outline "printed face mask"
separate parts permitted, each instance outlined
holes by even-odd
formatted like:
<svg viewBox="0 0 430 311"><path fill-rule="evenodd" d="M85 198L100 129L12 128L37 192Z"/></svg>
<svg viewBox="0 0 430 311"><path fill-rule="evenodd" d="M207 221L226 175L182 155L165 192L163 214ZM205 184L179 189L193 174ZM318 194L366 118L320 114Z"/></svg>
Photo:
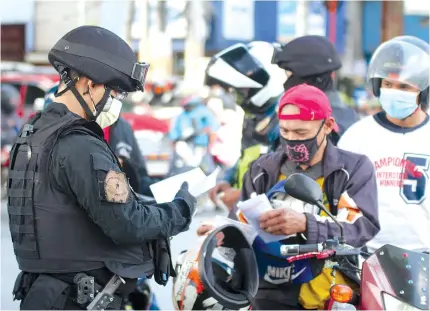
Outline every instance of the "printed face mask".
<svg viewBox="0 0 430 311"><path fill-rule="evenodd" d="M121 110L122 106L122 102L114 98L110 97L109 97L108 101L105 106L103 110L98 116L96 120L96 121L100 126L102 129L112 125L113 124L117 121L120 115Z"/></svg>
<svg viewBox="0 0 430 311"><path fill-rule="evenodd" d="M387 114L393 118L397 119L402 120L408 117L413 114L418 107L417 100L418 92L411 92L393 89L381 88L379 100L383 109Z"/></svg>
<svg viewBox="0 0 430 311"><path fill-rule="evenodd" d="M319 145L317 139L317 138L325 122L323 122L318 131L316 135L312 138L305 140L289 140L284 138L280 135L281 143L285 149L284 150L289 160L290 160L298 164L308 164L316 154L323 141Z"/></svg>

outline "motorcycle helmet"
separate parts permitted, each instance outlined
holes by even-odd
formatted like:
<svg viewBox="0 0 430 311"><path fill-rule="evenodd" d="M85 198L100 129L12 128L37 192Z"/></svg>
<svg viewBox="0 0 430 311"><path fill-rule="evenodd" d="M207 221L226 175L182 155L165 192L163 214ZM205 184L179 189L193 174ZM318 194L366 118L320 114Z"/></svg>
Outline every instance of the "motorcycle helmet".
<svg viewBox="0 0 430 311"><path fill-rule="evenodd" d="M263 114L272 107L277 102L272 99L277 97L283 93L282 82L285 78L284 72L270 62L275 47L271 43L259 41L255 41L248 44L236 44L224 50L213 56L206 69L206 73L205 78L206 84L218 84L229 90L237 98L237 104L241 106L245 112L253 114Z"/></svg>
<svg viewBox="0 0 430 311"><path fill-rule="evenodd" d="M272 63L277 65L284 70L291 71L295 75L302 78L304 77L317 76L327 73L333 72L341 68L342 64L339 56L333 44L324 36L310 35L296 38L283 46L278 46L274 51L272 59Z"/></svg>
<svg viewBox="0 0 430 311"><path fill-rule="evenodd" d="M145 63L138 63L134 52L126 42L109 30L96 26L81 26L70 31L59 40L50 51L48 55L49 61L60 74L62 82L66 85L66 89L57 94L58 96L70 89L85 111L88 117L94 120L104 107L112 90L124 95L128 92L143 91L144 89L145 80L149 65ZM95 115L90 109L74 86L79 77L74 77L71 72L75 72L82 76L87 77L97 84L103 84L106 90L103 97L100 102L96 104L97 111Z"/></svg>
<svg viewBox="0 0 430 311"><path fill-rule="evenodd" d="M295 234L287 237L281 241L273 242L266 242L260 235L255 238L252 246L257 260L259 275L260 279L264 279L269 282L275 284L279 284L288 283L297 285L307 283L321 274L324 266L324 262L315 258L306 258L295 261L290 264L286 261L286 257L280 253L282 244L301 244L304 239L302 234ZM305 209L306 203L293 198L287 194L284 187L286 180L285 178L273 186L266 194L271 203L274 208L294 207L294 210ZM237 217L241 223L248 223L242 212L238 211Z"/></svg>
<svg viewBox="0 0 430 311"><path fill-rule="evenodd" d="M373 93L376 97L380 97L380 90L383 79L388 78L392 80L408 84L420 90L418 97L420 105L428 105L429 81L430 67L429 44L422 40L411 36L400 36L387 41L379 46L374 53L370 61L367 75L368 79L371 84Z"/></svg>
<svg viewBox="0 0 430 311"><path fill-rule="evenodd" d="M7 115L11 115L15 112L19 105L21 98L20 93L14 86L7 84L1 84L1 110L2 114Z"/></svg>
<svg viewBox="0 0 430 311"><path fill-rule="evenodd" d="M203 104L204 102L203 98L202 98L198 96L189 96L185 98L180 102L181 107L185 108L189 107L188 108L196 106L200 104Z"/></svg>
<svg viewBox="0 0 430 311"><path fill-rule="evenodd" d="M208 236L201 237L197 248L181 254L176 266L177 276L174 280L173 287L173 302L176 310L231 310L248 309L251 303L258 310L253 302L259 285L256 260L250 244L239 227L232 225L223 225L214 230Z"/></svg>

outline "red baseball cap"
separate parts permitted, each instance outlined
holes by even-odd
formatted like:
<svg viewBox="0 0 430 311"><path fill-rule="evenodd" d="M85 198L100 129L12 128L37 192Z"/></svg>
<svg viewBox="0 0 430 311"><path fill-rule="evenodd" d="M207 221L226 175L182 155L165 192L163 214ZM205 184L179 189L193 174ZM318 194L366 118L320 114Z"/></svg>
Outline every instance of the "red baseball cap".
<svg viewBox="0 0 430 311"><path fill-rule="evenodd" d="M278 110L278 116L279 120L301 120L305 121L324 120L332 116L332 110L330 102L325 93L316 87L306 84L301 84L286 91L280 100ZM282 115L281 113L282 109L287 105L293 105L300 109L300 114ZM338 126L335 122L334 131L338 133Z"/></svg>

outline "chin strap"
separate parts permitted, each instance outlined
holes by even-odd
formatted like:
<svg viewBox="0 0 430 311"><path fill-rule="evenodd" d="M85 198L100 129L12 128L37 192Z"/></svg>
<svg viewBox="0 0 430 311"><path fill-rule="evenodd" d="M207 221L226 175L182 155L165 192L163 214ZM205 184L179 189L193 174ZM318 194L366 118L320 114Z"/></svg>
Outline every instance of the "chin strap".
<svg viewBox="0 0 430 311"><path fill-rule="evenodd" d="M260 309L256 301L252 295L246 290L237 290L236 288L236 291L242 294L247 298L251 305L251 309L254 310L260 310Z"/></svg>
<svg viewBox="0 0 430 311"><path fill-rule="evenodd" d="M60 92L57 93L53 96L58 97L60 96L69 90L73 93L75 97L78 101L85 112L89 121L95 121L100 113L103 109L109 97L111 92L111 88L106 88L104 94L102 98L95 106L96 110L95 113L91 111L88 105L77 90L75 86L75 82L69 75L68 71L64 70L61 74L61 80L66 84L66 88Z"/></svg>

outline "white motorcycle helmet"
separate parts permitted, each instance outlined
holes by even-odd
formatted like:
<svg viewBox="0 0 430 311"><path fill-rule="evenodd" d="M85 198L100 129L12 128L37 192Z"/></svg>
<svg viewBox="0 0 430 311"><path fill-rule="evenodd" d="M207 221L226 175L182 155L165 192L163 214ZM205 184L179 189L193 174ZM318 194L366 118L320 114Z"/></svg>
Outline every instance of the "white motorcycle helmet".
<svg viewBox="0 0 430 311"><path fill-rule="evenodd" d="M276 64L272 64L272 59L276 45L267 42L259 41L255 41L248 44L236 44L224 50L213 56L206 69L205 84L210 85L218 84L224 88L230 90L237 97L237 102L246 112L254 114L261 114L266 112L276 104L276 98L283 93L283 81L286 79L284 70L280 69Z"/></svg>
<svg viewBox="0 0 430 311"><path fill-rule="evenodd" d="M175 310L248 310L251 303L255 307L253 302L259 286L257 262L251 246L241 229L234 225L224 225L214 230L206 237L201 238L195 248L182 253L178 258L175 269L177 275L174 279L172 293ZM222 246L219 244L222 239Z"/></svg>

